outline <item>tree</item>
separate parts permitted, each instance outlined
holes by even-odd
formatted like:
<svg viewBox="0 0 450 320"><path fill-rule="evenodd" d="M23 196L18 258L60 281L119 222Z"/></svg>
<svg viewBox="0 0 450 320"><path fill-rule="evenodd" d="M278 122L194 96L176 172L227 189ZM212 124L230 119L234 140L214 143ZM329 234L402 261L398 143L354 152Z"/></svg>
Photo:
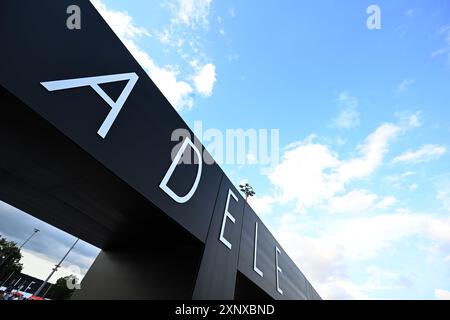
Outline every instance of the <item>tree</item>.
<svg viewBox="0 0 450 320"><path fill-rule="evenodd" d="M73 294L75 290L76 289L69 289L68 283L73 283L78 281L76 276L72 275L69 276L63 277L62 277L58 279L54 285L52 285L52 286L48 292L45 297L46 298L54 300L66 300L70 299Z"/></svg>
<svg viewBox="0 0 450 320"><path fill-rule="evenodd" d="M7 239L0 235L0 280L2 280L9 276L12 273L19 273L23 270L23 266L20 262L22 255L18 246L15 242L9 241Z"/></svg>

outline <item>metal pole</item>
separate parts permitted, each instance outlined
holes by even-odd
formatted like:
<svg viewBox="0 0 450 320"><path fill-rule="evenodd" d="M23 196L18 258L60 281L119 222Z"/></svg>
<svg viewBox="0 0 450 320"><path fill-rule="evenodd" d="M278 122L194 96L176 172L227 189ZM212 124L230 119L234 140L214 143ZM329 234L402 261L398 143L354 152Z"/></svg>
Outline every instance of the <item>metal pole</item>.
<svg viewBox="0 0 450 320"><path fill-rule="evenodd" d="M23 248L31 239L33 236L39 232L40 232L40 230L35 228L33 232L29 237L19 248L19 250Z"/></svg>
<svg viewBox="0 0 450 320"><path fill-rule="evenodd" d="M45 293L43 294L42 298L45 298L49 291L52 287L54 285L50 284L47 289Z"/></svg>
<svg viewBox="0 0 450 320"><path fill-rule="evenodd" d="M45 281L42 284L36 291L34 294L34 296L38 296L39 294L43 289L53 275L58 269L75 246L78 242L79 240L78 238L61 260L56 266L55 264L55 268L52 269L52 271Z"/></svg>

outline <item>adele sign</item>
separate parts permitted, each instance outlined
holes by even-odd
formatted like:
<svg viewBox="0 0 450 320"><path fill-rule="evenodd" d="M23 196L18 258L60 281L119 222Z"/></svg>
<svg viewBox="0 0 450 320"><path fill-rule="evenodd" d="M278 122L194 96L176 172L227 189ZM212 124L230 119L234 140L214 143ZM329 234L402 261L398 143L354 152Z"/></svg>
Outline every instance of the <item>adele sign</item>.
<svg viewBox="0 0 450 320"><path fill-rule="evenodd" d="M40 0L26 2L6 1L0 2L0 31L5 45L0 53L0 95L2 128L5 138L5 156L0 163L0 178L11 183L0 184L0 196L37 217L103 249L82 283L82 290L76 293L81 298L121 298L124 292L135 298L167 298L222 299L268 297L279 299L320 299L317 293L215 162L192 132L136 61L87 0L67 1ZM73 4L81 8L83 13L83 28L74 32L67 29L64 22L66 8ZM181 128L191 134L171 142L172 132ZM196 159L190 165L181 161L187 152Z"/></svg>
<svg viewBox="0 0 450 320"><path fill-rule="evenodd" d="M135 72L121 74L91 77L55 81L41 82L41 85L45 87L48 91L53 91L78 88L83 87L90 87L109 105L111 109L106 117L97 133L101 138L105 139L114 122L118 116L131 92L139 78ZM159 185L160 188L174 201L181 204L188 202L193 196L196 191L200 181L202 173L203 162L201 153L188 137L186 137ZM188 147L192 148L196 155L199 163L193 184L185 195L178 194L168 186L169 181L172 176L184 153ZM232 245L226 238L224 234L227 222L236 223L236 219L229 210L231 198L237 203L240 198L230 189L228 189L227 198L221 226L221 230L218 239L230 250L232 250ZM116 102L99 86L102 84L127 80L127 83ZM283 291L280 287L279 282L279 274L283 272L279 264L279 255L281 251L275 243L274 245L275 258L274 265L276 272L276 288L278 293L283 295ZM260 277L264 277L263 272L257 267L258 233L258 222L255 222L254 242L253 269Z"/></svg>

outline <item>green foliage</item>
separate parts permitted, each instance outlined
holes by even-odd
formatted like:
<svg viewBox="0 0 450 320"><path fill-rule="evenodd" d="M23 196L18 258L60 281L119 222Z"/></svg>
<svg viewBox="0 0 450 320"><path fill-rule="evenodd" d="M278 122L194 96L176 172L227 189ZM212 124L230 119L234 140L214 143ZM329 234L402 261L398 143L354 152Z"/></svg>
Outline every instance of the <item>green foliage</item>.
<svg viewBox="0 0 450 320"><path fill-rule="evenodd" d="M19 248L15 242L9 241L5 238L0 235L0 280L2 280L9 276L13 272L21 272L24 266L20 262L22 255Z"/></svg>
<svg viewBox="0 0 450 320"><path fill-rule="evenodd" d="M76 289L69 289L67 285L67 280L76 277L72 275L68 276L59 278L56 282L50 289L45 297L46 298L54 300L66 300L70 299L75 290Z"/></svg>

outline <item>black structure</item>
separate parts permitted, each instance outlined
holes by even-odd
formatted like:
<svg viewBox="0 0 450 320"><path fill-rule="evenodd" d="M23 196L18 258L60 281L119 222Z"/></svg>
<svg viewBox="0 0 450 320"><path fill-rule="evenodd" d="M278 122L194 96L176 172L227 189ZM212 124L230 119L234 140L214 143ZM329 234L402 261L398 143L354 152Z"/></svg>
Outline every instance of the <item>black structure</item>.
<svg viewBox="0 0 450 320"><path fill-rule="evenodd" d="M0 199L5 201L53 225L101 248L101 252L73 299L250 299L320 299L318 294L239 193L217 164L207 164L210 156L162 94L90 3L86 0L42 0L38 1L0 1L0 33L3 45L0 52ZM66 26L66 8L74 3L82 10L82 30L69 30ZM171 141L172 131L183 127L187 134L176 141ZM171 156L173 148L179 157L190 157L194 164L182 164Z"/></svg>
<svg viewBox="0 0 450 320"><path fill-rule="evenodd" d="M0 281L0 286L6 288L8 292L15 290L27 293L32 294L42 285L44 281L40 279L31 276L23 273L15 273L8 276ZM48 291L52 284L48 283L42 289L43 296Z"/></svg>

